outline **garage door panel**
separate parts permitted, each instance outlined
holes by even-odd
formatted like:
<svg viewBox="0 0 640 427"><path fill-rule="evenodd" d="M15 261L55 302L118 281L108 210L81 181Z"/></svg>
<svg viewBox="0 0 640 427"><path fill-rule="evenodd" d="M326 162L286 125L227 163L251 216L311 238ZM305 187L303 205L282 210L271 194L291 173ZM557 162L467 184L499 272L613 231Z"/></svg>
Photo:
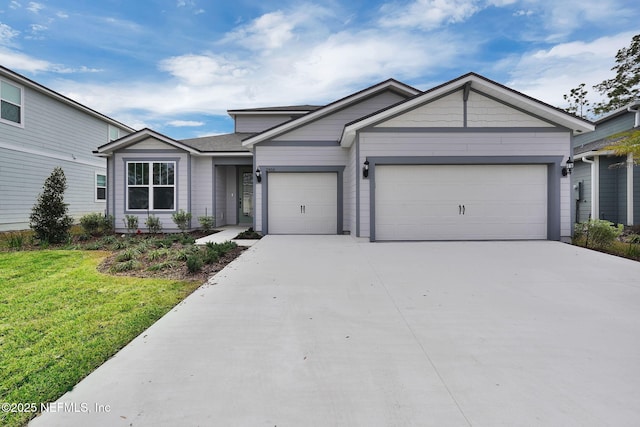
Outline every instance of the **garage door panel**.
<svg viewBox="0 0 640 427"><path fill-rule="evenodd" d="M272 234L335 234L337 230L337 173L277 173L271 172L268 179L268 231Z"/></svg>
<svg viewBox="0 0 640 427"><path fill-rule="evenodd" d="M407 166L376 166L375 231L377 240L474 240L497 239L545 239L547 235L547 181L545 165L411 165Z"/></svg>

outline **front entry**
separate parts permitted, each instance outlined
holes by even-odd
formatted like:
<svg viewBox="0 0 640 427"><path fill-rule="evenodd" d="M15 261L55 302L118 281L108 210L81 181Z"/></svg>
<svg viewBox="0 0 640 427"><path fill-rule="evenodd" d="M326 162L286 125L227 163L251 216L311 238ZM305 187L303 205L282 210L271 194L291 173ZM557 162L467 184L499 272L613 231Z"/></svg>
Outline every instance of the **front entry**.
<svg viewBox="0 0 640 427"><path fill-rule="evenodd" d="M247 225L253 224L253 173L251 167L239 167L238 186L238 224Z"/></svg>

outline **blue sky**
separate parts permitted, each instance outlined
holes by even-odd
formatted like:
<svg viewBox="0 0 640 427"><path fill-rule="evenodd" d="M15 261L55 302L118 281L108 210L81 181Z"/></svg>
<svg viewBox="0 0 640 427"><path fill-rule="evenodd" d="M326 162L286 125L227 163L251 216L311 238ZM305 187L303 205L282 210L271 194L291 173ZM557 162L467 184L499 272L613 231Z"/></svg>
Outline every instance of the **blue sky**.
<svg viewBox="0 0 640 427"><path fill-rule="evenodd" d="M0 5L0 63L44 85L135 128L149 127L177 139L231 132L234 124L225 111L231 109L300 104L324 104L391 77L424 90L473 71L556 106L565 106L562 95L583 82L589 87L611 76L617 50L629 45L632 37L640 32L640 9L637 0L336 0L332 1L244 0L222 1L186 0L1 0ZM595 101L599 96L591 89L590 96Z"/></svg>

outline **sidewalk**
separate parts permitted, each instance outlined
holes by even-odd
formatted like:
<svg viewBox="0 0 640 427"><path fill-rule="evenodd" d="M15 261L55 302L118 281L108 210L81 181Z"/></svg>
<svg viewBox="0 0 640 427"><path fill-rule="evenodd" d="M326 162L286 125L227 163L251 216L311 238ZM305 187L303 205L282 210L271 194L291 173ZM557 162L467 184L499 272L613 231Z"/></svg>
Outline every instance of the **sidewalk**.
<svg viewBox="0 0 640 427"><path fill-rule="evenodd" d="M219 232L201 238L196 240L196 245L204 245L209 242L220 243L227 241L231 241L235 242L238 246L242 246L249 247L255 244L259 240L235 239L238 234L248 229L248 227L238 226L223 226L225 227L216 228Z"/></svg>

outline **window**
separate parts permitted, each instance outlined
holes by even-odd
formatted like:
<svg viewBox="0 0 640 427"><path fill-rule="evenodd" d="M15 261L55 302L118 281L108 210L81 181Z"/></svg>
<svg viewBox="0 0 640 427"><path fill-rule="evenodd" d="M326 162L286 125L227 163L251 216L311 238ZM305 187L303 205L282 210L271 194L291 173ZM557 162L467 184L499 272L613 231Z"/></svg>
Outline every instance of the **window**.
<svg viewBox="0 0 640 427"><path fill-rule="evenodd" d="M174 210L175 202L175 162L127 162L127 206L129 210Z"/></svg>
<svg viewBox="0 0 640 427"><path fill-rule="evenodd" d="M110 125L108 127L108 138L109 142L116 140L120 138L120 129L114 126Z"/></svg>
<svg viewBox="0 0 640 427"><path fill-rule="evenodd" d="M22 102L22 88L4 81L0 81L0 117L1 121L13 124L22 125L22 113L23 109Z"/></svg>
<svg viewBox="0 0 640 427"><path fill-rule="evenodd" d="M96 201L106 201L106 175L96 173L96 195L95 197Z"/></svg>

